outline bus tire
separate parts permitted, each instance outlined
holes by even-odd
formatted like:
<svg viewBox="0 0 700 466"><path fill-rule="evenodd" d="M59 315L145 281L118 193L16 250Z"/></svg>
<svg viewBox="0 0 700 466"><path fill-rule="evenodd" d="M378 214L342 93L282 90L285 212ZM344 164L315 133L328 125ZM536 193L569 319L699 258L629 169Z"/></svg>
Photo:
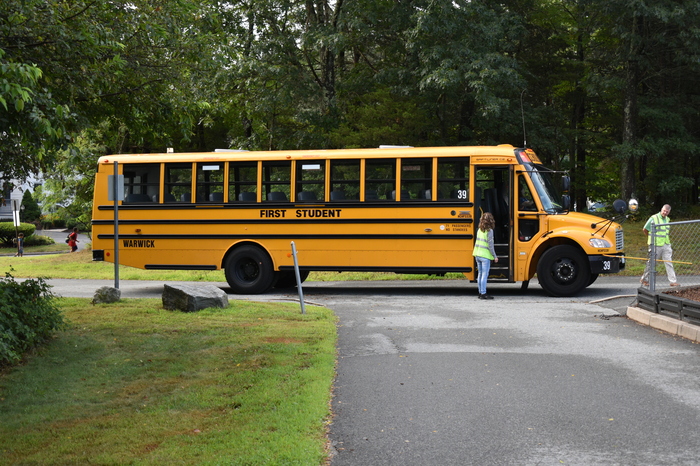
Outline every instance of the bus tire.
<svg viewBox="0 0 700 466"><path fill-rule="evenodd" d="M279 272L275 272L279 275L277 281L274 286L276 288L287 288L296 287L297 285L295 271L281 271ZM309 275L310 271L300 271L300 279L302 283L304 282Z"/></svg>
<svg viewBox="0 0 700 466"><path fill-rule="evenodd" d="M559 297L575 295L589 285L591 274L587 257L574 246L566 245L558 245L547 250L541 257L537 267L537 273L539 282L542 287L549 295Z"/></svg>
<svg viewBox="0 0 700 466"><path fill-rule="evenodd" d="M273 286L275 275L272 260L266 252L255 246L240 246L232 252L226 261L225 270L225 277L234 294L258 294L263 293Z"/></svg>
<svg viewBox="0 0 700 466"><path fill-rule="evenodd" d="M591 277L588 282L587 286L589 286L593 284L597 279L599 275L600 274L597 274L591 273Z"/></svg>

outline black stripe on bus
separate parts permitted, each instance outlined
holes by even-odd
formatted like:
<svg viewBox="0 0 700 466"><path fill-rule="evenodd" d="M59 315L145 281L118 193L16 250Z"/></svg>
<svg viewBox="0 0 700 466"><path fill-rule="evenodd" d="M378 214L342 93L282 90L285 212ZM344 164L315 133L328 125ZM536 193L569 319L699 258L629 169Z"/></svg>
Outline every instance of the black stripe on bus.
<svg viewBox="0 0 700 466"><path fill-rule="evenodd" d="M317 218L300 219L296 218L290 219L269 219L265 218L247 219L130 219L119 219L119 225L209 225L222 224L231 225L252 224L299 225L322 224L403 224L444 223L455 224L460 223L469 224L473 223L473 219L469 218L422 218L418 219L412 218L394 218L346 219L315 217ZM113 219L92 220L92 225L114 225Z"/></svg>
<svg viewBox="0 0 700 466"><path fill-rule="evenodd" d="M444 267L440 268L436 267L355 267L338 266L336 267L322 266L300 266L299 270L318 271L343 272L384 272L389 271L397 273L420 274L433 274L456 273L472 272L472 267ZM294 271L294 266L279 266L280 271Z"/></svg>
<svg viewBox="0 0 700 466"><path fill-rule="evenodd" d="M338 267L316 266L303 266L299 270L318 271L349 272L382 272L391 271L396 273L413 274L431 274L460 273L471 272L473 268L469 267L428 268L404 267ZM217 270L216 265L193 265L171 264L147 264L143 267L147 270ZM294 266L280 266L280 271L294 271Z"/></svg>
<svg viewBox="0 0 700 466"><path fill-rule="evenodd" d="M300 239L371 239L378 240L382 239L399 240L403 239L464 240L469 240L473 239L473 235L469 234L463 235L432 235L424 233L422 234L407 234L403 235L399 234L300 234L296 235L282 234L260 234L256 235L246 234L236 235L238 234L151 234L147 235L139 234L119 234L119 240L129 240L138 239L142 240L151 239L194 240L209 240L232 239L242 240L249 239L287 239L291 240ZM97 238L101 240L114 240L114 234L98 234Z"/></svg>
<svg viewBox="0 0 700 466"><path fill-rule="evenodd" d="M189 265L167 264L146 264L144 268L147 270L209 270L209 271L218 269L217 265Z"/></svg>
<svg viewBox="0 0 700 466"><path fill-rule="evenodd" d="M284 208L288 209L297 208L373 208L377 207L384 208L442 207L461 208L469 208L474 207L473 203L456 200L450 200L428 201L428 200L394 201L336 202L320 202L304 204L296 203L284 203L264 201L260 203L243 203L238 201L230 203L146 203L128 203L119 205L119 210L139 210L162 209L184 210L213 208L218 210L222 208L231 209L279 209ZM98 210L109 211L114 209L113 204L98 205Z"/></svg>

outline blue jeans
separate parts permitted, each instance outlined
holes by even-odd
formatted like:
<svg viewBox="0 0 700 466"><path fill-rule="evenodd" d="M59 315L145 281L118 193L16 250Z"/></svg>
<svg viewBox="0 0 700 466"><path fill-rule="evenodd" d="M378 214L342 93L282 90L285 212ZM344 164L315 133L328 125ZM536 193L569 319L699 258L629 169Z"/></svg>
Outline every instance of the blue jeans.
<svg viewBox="0 0 700 466"><path fill-rule="evenodd" d="M489 273L490 269L491 260L483 257L475 256L475 258L477 263L478 275L477 281L478 285L479 294L486 294L486 286Z"/></svg>

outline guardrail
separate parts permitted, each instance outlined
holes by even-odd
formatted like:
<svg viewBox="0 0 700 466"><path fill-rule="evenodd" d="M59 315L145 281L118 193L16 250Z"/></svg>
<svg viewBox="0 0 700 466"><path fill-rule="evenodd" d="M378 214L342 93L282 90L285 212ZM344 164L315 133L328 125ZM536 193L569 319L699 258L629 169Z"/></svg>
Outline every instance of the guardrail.
<svg viewBox="0 0 700 466"><path fill-rule="evenodd" d="M639 288L637 295L637 307L645 310L672 317L694 324L700 325L700 301L688 299L670 294L653 291L643 288Z"/></svg>
<svg viewBox="0 0 700 466"><path fill-rule="evenodd" d="M655 242L652 240L648 260L656 262L651 270L648 288L652 292L670 287L668 279L669 273L675 272L677 283L684 287L700 285L700 220L673 222L662 225L656 225L652 224L650 234L653 240L661 228L669 228L671 245L673 253L671 259L656 258L656 251Z"/></svg>

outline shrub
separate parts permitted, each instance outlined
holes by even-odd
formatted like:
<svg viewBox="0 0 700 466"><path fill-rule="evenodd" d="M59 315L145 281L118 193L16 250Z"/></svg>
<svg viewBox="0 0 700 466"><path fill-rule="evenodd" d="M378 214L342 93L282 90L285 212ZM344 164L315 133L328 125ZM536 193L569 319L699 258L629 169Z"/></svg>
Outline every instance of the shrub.
<svg viewBox="0 0 700 466"><path fill-rule="evenodd" d="M66 228L66 220L57 213L53 212L45 215L42 215L40 221L43 226L43 228L47 228L58 229Z"/></svg>
<svg viewBox="0 0 700 466"><path fill-rule="evenodd" d="M35 234L25 239L25 247L30 246L39 246L55 244L55 242L53 238L47 236L39 235Z"/></svg>
<svg viewBox="0 0 700 466"><path fill-rule="evenodd" d="M15 228L13 222L0 222L0 245L12 246L13 242L17 235L17 233L24 233L25 238L30 237L34 233L36 229L35 225L26 223L20 223L19 227Z"/></svg>
<svg viewBox="0 0 700 466"><path fill-rule="evenodd" d="M29 279L22 282L15 281L9 271L4 278L0 278L0 366L15 364L20 361L24 353L38 346L52 336L55 331L63 328L65 324L61 312L55 305L55 297L50 290L51 286L43 279Z"/></svg>

